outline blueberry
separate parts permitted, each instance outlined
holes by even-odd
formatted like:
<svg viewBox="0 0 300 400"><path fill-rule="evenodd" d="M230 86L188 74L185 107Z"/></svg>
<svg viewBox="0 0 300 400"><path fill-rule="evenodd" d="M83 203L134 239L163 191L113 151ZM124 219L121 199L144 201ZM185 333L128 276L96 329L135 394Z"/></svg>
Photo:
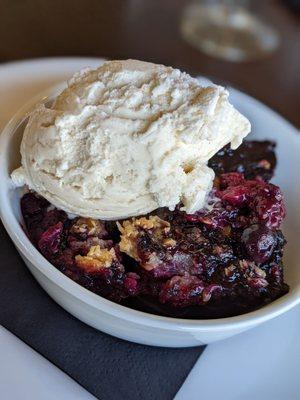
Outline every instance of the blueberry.
<svg viewBox="0 0 300 400"><path fill-rule="evenodd" d="M276 240L275 236L272 231L262 226L257 225L253 225L246 229L245 229L242 235L242 242L249 257L249 259L257 263L263 263L269 260L273 252L274 248L276 244Z"/></svg>

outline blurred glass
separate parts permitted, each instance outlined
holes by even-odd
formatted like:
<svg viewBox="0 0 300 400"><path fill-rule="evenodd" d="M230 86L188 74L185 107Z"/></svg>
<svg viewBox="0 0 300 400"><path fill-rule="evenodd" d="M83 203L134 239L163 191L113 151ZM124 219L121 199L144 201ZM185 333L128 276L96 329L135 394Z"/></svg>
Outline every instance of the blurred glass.
<svg viewBox="0 0 300 400"><path fill-rule="evenodd" d="M249 1L245 0L198 0L188 5L183 13L181 24L181 30L184 38L191 44L206 53L213 56L227 60L237 62L252 60L264 57L275 50L279 45L279 35L277 31L262 20L259 15L258 11L252 11L249 6ZM255 3L259 6L259 2Z"/></svg>

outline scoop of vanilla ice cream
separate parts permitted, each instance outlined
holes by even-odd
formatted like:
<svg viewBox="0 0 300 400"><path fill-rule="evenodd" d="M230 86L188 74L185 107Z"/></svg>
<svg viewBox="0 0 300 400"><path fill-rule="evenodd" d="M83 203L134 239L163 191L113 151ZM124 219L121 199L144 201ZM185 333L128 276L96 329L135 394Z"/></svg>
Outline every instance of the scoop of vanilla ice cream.
<svg viewBox="0 0 300 400"><path fill-rule="evenodd" d="M173 68L134 60L107 62L95 70L87 69L78 73L68 82L68 86L56 99L50 108L40 105L33 111L26 126L21 144L22 166L11 174L16 185L26 184L57 207L80 216L103 219L119 219L148 213L159 207L167 207L172 210L181 201L186 212L191 213L201 208L212 185L214 174L206 162L229 141L234 149L250 131L250 122L228 102L228 92L220 86L201 87L198 81L185 73Z"/></svg>

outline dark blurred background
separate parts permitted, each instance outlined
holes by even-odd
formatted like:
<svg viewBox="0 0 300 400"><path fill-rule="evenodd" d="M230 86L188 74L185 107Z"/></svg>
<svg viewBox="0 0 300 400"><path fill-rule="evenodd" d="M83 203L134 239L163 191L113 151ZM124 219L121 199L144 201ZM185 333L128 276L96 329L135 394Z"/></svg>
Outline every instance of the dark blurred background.
<svg viewBox="0 0 300 400"><path fill-rule="evenodd" d="M183 9L191 0L0 0L0 62L4 62L28 58L59 56L95 56L111 58L134 58L167 64L186 70L191 73L209 76L218 82L230 84L261 100L279 112L294 124L300 126L300 46L299 1L264 0L251 2L251 7L258 9L260 14L274 26L281 36L281 44L276 51L262 59L238 63L221 60L204 54L186 42L180 34L180 22Z"/></svg>

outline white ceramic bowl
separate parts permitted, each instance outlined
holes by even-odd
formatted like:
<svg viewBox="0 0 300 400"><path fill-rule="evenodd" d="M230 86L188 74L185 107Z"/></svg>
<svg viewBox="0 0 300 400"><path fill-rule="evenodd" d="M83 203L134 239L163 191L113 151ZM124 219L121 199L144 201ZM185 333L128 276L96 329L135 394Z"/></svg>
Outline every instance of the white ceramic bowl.
<svg viewBox="0 0 300 400"><path fill-rule="evenodd" d="M56 302L76 317L99 330L126 340L149 345L172 347L181 347L194 346L209 343L235 335L285 312L300 302L300 277L298 241L300 237L300 192L299 183L300 161L300 138L293 127L272 111L257 101L235 90L231 90L231 100L251 119L256 137L275 139L278 143L278 152L279 163L276 177L286 196L288 215L285 232L289 241L286 251L286 279L291 288L288 294L268 305L256 311L236 317L208 320L186 320L156 316L127 308L105 299L83 288L61 273L44 258L30 242L20 226L21 218L19 205L20 190L13 187L10 178L11 171L20 164L19 146L27 116L38 101L45 101L45 94L34 99L22 108L6 126L0 137L0 214L4 225L25 263L39 283ZM47 93L51 98L60 89L56 88Z"/></svg>

